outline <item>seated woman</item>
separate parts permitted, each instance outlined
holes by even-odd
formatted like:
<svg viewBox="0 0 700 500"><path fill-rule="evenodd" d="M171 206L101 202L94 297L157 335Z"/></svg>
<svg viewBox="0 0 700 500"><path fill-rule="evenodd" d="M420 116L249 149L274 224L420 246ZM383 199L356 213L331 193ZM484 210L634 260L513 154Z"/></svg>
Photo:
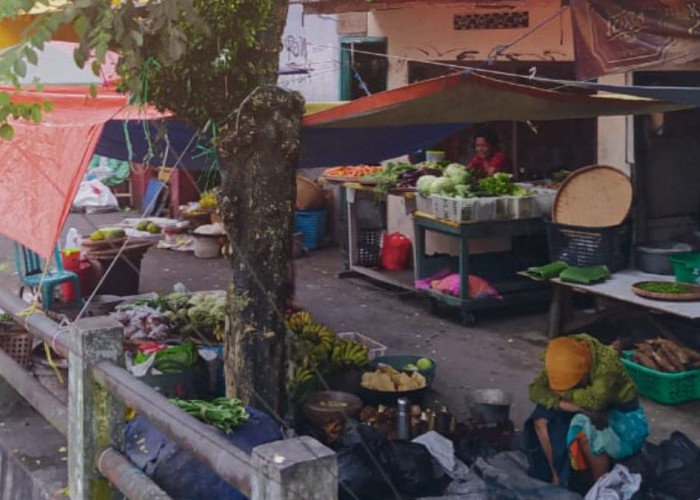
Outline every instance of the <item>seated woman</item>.
<svg viewBox="0 0 700 500"><path fill-rule="evenodd" d="M490 176L496 173L507 169L505 154L501 151L499 138L493 130L488 128L482 128L477 130L473 137L471 146L476 155L468 161L468 166L484 176Z"/></svg>
<svg viewBox="0 0 700 500"><path fill-rule="evenodd" d="M643 445L648 434L648 426L643 410L638 403L636 388L619 359L618 352L586 334L578 334L554 339L549 343L544 356L545 370L530 384L530 398L537 406L524 427L532 475L544 481L563 486L568 484L571 468L590 471L594 482L609 470L611 459L619 460L637 453Z"/></svg>

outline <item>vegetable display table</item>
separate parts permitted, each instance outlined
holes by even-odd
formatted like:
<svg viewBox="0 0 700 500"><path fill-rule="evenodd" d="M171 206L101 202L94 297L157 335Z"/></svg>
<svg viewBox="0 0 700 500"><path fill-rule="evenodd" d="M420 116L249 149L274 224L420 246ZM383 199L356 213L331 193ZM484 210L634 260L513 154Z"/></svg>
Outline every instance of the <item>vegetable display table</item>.
<svg viewBox="0 0 700 500"><path fill-rule="evenodd" d="M504 281L493 281L492 283L502 296L502 299L470 299L469 294L469 278L470 266L469 241L473 239L492 237L530 236L544 234L545 229L544 222L539 218L496 220L468 223L460 223L444 220L416 211L414 216L416 264L416 278L422 279L431 275L436 269L430 270L429 260L425 254L426 231L433 231L459 238L459 254L460 296L456 297L431 290L426 290L431 302L431 308L435 309L440 302L460 309L462 320L465 325L473 325L476 320L475 311L491 308L503 307L516 303L520 304L545 302L550 299L552 289L545 283L531 281L514 274ZM481 276L490 281L489 276Z"/></svg>
<svg viewBox="0 0 700 500"><path fill-rule="evenodd" d="M636 295L632 290L632 284L644 281L660 281L675 282L674 276L648 274L634 269L628 269L613 274L610 278L601 283L590 285L585 285L563 282L557 278L551 281L554 287L554 293L550 310L547 334L550 338L559 335L565 330L574 293L590 294L626 304L657 312L669 314L696 321L700 318L700 304L696 302L674 302L650 299Z"/></svg>

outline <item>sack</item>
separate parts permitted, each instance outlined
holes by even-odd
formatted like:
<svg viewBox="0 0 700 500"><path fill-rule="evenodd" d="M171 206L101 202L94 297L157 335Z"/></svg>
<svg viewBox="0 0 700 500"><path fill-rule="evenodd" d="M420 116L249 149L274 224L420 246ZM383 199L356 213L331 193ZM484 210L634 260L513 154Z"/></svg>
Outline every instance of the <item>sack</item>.
<svg viewBox="0 0 700 500"><path fill-rule="evenodd" d="M118 202L115 196L105 184L96 179L91 181L85 181L81 182L77 193L73 202L73 207L79 209L89 207L101 207L118 208Z"/></svg>
<svg viewBox="0 0 700 500"><path fill-rule="evenodd" d="M411 241L405 236L397 231L393 233L384 235L381 256L381 266L383 269L396 271L405 269L408 267L411 251Z"/></svg>

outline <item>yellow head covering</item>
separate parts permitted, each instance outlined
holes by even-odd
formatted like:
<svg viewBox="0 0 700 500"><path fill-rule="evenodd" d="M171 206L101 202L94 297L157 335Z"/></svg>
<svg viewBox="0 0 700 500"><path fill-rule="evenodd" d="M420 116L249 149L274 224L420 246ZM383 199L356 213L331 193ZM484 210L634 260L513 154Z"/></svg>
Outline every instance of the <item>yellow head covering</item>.
<svg viewBox="0 0 700 500"><path fill-rule="evenodd" d="M549 342L545 355L545 368L551 389L557 391L566 391L577 385L590 371L592 363L592 354L589 344L584 340L579 340L569 337L559 337Z"/></svg>

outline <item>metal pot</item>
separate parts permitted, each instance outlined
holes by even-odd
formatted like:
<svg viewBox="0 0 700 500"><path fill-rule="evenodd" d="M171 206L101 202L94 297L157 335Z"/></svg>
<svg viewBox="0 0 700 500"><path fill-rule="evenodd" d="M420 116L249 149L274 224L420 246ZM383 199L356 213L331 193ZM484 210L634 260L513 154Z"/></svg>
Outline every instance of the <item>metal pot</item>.
<svg viewBox="0 0 700 500"><path fill-rule="evenodd" d="M667 275L672 275L673 271L672 266L668 258L675 254L693 251L693 247L686 243L667 241L661 241L659 242L650 242L641 244L636 247L636 267L641 271L652 274Z"/></svg>
<svg viewBox="0 0 700 500"><path fill-rule="evenodd" d="M512 403L512 399L511 395L500 389L475 389L468 392L466 396L467 402L471 413L471 417L476 420L483 420L484 423L494 423L499 424L508 422L509 418L510 407Z"/></svg>

